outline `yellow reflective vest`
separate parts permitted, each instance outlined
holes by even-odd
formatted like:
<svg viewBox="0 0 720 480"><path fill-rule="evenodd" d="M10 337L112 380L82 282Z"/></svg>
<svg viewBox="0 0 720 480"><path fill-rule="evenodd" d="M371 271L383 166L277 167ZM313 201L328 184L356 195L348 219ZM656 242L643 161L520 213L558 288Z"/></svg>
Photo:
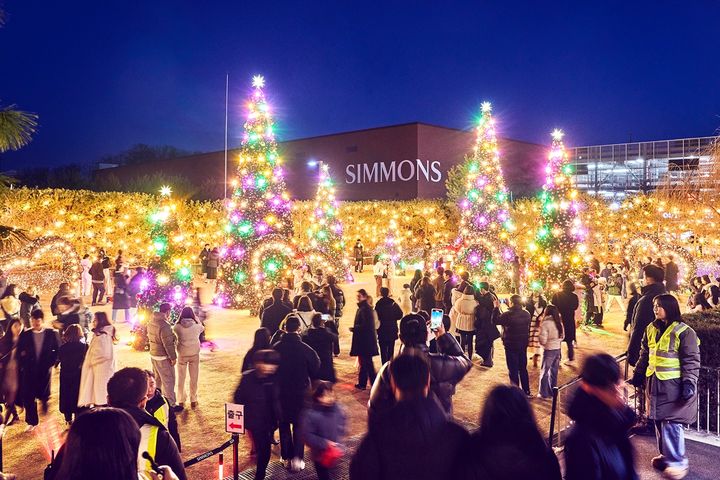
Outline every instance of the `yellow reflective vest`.
<svg viewBox="0 0 720 480"><path fill-rule="evenodd" d="M156 460L159 427L152 425L145 424L140 428L141 438L138 450L138 469L140 472L144 471L148 472L151 471L151 467L150 462L142 457L142 452L148 452L153 459Z"/></svg>
<svg viewBox="0 0 720 480"><path fill-rule="evenodd" d="M671 323L657 340L659 331L652 322L646 330L648 349L648 366L646 370L646 376L650 377L654 374L658 380L668 380L681 378L681 365L679 356L680 334L690 327L686 324L678 321Z"/></svg>

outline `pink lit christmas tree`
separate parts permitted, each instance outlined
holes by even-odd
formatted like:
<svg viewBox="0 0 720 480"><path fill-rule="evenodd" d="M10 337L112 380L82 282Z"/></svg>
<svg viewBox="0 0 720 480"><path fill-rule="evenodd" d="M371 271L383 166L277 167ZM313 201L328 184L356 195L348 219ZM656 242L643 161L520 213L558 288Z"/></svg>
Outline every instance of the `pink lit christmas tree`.
<svg viewBox="0 0 720 480"><path fill-rule="evenodd" d="M491 104L485 101L482 105L482 113L476 128L476 141L471 155L466 158L467 179L465 196L460 200L461 217L459 237L457 241L459 271L467 270L473 280L484 280L497 281L503 269L502 262L507 262L513 259L514 253L509 240L509 233L515 229L510 219L509 193L505 185L500 162L500 156Z"/></svg>
<svg viewBox="0 0 720 480"><path fill-rule="evenodd" d="M282 161L277 149L270 106L267 102L263 90L265 79L261 76L255 76L252 83L253 91L247 103L247 116L238 162L237 179L233 181L233 199L227 203L228 219L225 229L229 239L222 250L221 270L216 293L216 304L235 308L256 308L273 287L280 284L290 274L291 264L295 254L290 242L292 235L291 204L283 178Z"/></svg>

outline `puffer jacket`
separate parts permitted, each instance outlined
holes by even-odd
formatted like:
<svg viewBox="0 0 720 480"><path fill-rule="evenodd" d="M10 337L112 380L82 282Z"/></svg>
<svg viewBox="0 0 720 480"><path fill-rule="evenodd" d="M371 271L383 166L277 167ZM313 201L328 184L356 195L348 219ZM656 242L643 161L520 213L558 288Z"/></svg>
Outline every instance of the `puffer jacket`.
<svg viewBox="0 0 720 480"><path fill-rule="evenodd" d="M559 331L552 317L553 316L547 316L542 320L538 337L539 344L543 347L544 350L557 350L561 348L561 344L564 336Z"/></svg>
<svg viewBox="0 0 720 480"><path fill-rule="evenodd" d="M149 352L151 356L164 356L173 361L177 359L177 338L170 325L165 319L164 315L156 312L148 325L147 330L149 345Z"/></svg>
<svg viewBox="0 0 720 480"><path fill-rule="evenodd" d="M176 335L178 340L177 347L178 356L193 356L199 354L201 345L199 340L200 334L204 331L204 327L198 320L191 318L181 318L178 323L173 326L173 330Z"/></svg>
<svg viewBox="0 0 720 480"><path fill-rule="evenodd" d="M438 402L446 413L452 414L452 397L455 392L455 387L464 377L472 367L472 363L464 354L456 339L451 334L447 333L437 339L438 353L430 353L428 347L423 344L414 346L427 354L430 364L430 371L431 381L429 398ZM389 362L381 366L371 390L368 406L368 421L371 425L376 421L396 403L390 384L390 372L388 367Z"/></svg>
<svg viewBox="0 0 720 480"><path fill-rule="evenodd" d="M345 434L346 430L346 416L340 405L336 403L332 405L328 406L313 403L310 407L304 410L301 416L302 433L303 439L310 449L314 458L318 458L328 446L328 442L339 443Z"/></svg>
<svg viewBox="0 0 720 480"><path fill-rule="evenodd" d="M509 349L516 350L527 348L529 341L529 334L531 319L531 315L523 308L518 306L512 307L506 312L500 315L497 324L503 326L503 333L502 338L504 346Z"/></svg>
<svg viewBox="0 0 720 480"><path fill-rule="evenodd" d="M450 328L454 334L457 330L472 332L476 329L474 327L475 317L475 310L478 304L473 294L461 294L458 299L454 302L449 314L453 327Z"/></svg>

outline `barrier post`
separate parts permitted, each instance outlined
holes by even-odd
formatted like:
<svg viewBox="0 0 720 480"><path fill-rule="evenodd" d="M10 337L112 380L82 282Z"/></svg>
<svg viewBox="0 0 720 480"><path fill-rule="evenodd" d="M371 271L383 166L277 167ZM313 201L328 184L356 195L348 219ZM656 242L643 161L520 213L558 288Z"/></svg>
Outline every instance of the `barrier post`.
<svg viewBox="0 0 720 480"><path fill-rule="evenodd" d="M232 436L234 441L233 444L233 480L239 480L239 435L235 432Z"/></svg>
<svg viewBox="0 0 720 480"><path fill-rule="evenodd" d="M218 475L218 480L223 480L224 478L224 471L223 458L223 454L219 452L219 456Z"/></svg>
<svg viewBox="0 0 720 480"><path fill-rule="evenodd" d="M551 412L551 416L549 432L548 439L548 445L551 449L553 446L553 441L556 416L556 413L558 405L558 399L559 387L553 387L553 392Z"/></svg>

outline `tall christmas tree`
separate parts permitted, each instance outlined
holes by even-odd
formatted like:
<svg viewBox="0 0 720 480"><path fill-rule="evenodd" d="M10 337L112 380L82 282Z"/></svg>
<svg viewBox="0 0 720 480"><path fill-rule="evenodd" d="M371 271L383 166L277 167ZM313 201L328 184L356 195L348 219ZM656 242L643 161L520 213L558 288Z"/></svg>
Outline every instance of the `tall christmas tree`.
<svg viewBox="0 0 720 480"><path fill-rule="evenodd" d="M335 197L335 191L327 163L319 162L319 169L318 186L313 211L314 219L307 231L307 238L308 242L305 261L312 266L313 270L322 269L323 273L337 276L340 280L345 279L349 273L348 268L349 263L344 253L345 245L342 236L343 229L339 216L339 205Z"/></svg>
<svg viewBox="0 0 720 480"><path fill-rule="evenodd" d="M403 252L402 237L397 219L394 217L389 220L384 243L379 246L380 255L384 258L390 258L396 265L401 261Z"/></svg>
<svg viewBox="0 0 720 480"><path fill-rule="evenodd" d="M295 253L289 242L292 236L291 204L283 178L282 161L277 149L270 106L267 102L263 90L265 82L263 76L255 76L252 83L253 91L247 104L247 118L244 124L244 134L240 150L237 177L233 182L233 198L227 203L228 221L225 228L228 238L226 246L222 249L221 273L217 284L216 303L235 308L256 308L271 289L288 276Z"/></svg>
<svg viewBox="0 0 720 480"><path fill-rule="evenodd" d="M509 241L509 232L515 229L510 219L509 193L505 185L500 160L500 153L496 136L495 121L492 115L492 108L490 102L483 102L482 113L476 128L476 141L471 155L465 158L467 175L465 196L460 200L461 217L457 265L470 273L471 278L497 280L502 269L502 262L512 260L514 253Z"/></svg>
<svg viewBox="0 0 720 480"><path fill-rule="evenodd" d="M557 129L552 132L552 144L545 170L545 182L540 196L541 210L541 224L528 247L531 257L532 269L530 275L532 288L557 289L573 270L578 269L581 263L584 247L583 243L587 236L587 230L582 224L580 215L583 205L578 197L578 193L572 184L572 169L562 140L564 133Z"/></svg>
<svg viewBox="0 0 720 480"><path fill-rule="evenodd" d="M151 226L150 235L151 242L147 249L151 258L146 272L140 284L141 291L138 295L138 309L148 314L157 310L162 303L170 303L173 307L171 314L171 319L176 320L182 308L192 300L192 272L189 259L182 255L175 245L175 237L179 234L179 229L176 216L176 206L171 197L171 187L163 187L160 191L159 203L158 207L150 216L149 221Z"/></svg>

